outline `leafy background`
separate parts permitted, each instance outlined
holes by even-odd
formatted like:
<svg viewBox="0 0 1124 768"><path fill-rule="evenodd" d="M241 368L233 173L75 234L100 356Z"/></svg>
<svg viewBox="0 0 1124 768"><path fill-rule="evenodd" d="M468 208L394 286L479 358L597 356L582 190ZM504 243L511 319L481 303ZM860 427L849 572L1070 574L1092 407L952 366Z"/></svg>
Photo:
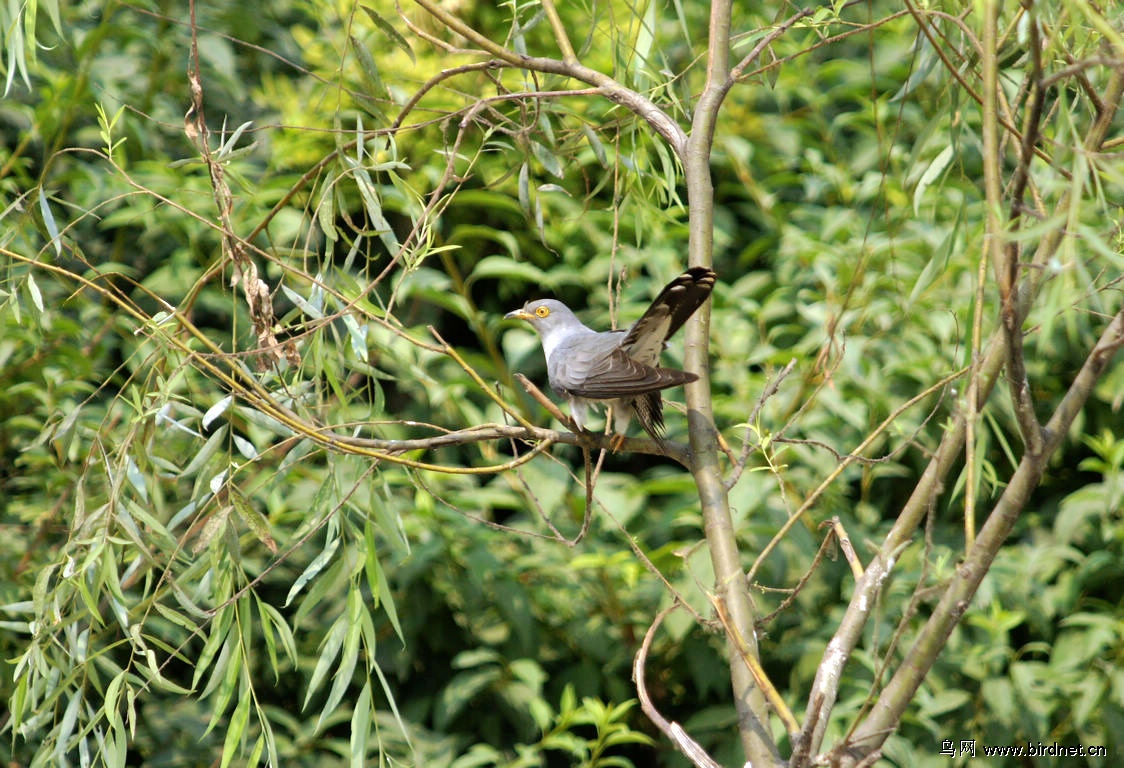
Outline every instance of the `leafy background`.
<svg viewBox="0 0 1124 768"><path fill-rule="evenodd" d="M595 326L626 325L685 263L687 210L673 155L622 109L597 96L513 97L572 85L511 70L467 69L402 107L440 72L480 61L424 42L444 35L422 12L378 1L362 6L280 0L243 7L195 7L207 124L233 198L228 226L248 241L277 311L276 331L301 359L257 370L255 327L224 255L213 181L186 129L193 28L179 5L77 3L4 18L8 97L0 103L3 273L0 348L0 628L3 758L13 766L70 763L169 765L256 764L578 765L685 765L636 708L630 665L653 615L678 593L705 613L710 578L693 482L676 464L637 454L609 456L598 479L589 535L572 548L551 534L576 535L586 514L581 452L562 446L511 471L458 475L341 452L300 437L216 374L249 375L296 412L344 431L401 439L505 419L467 370L437 347L430 326L536 424L549 418L512 380L513 371L546 378L536 338L500 318L529 297L558 295ZM898 414L867 462L848 467L756 572L760 612L769 614L809 569L824 535L818 524L839 516L862 558L889 527L928 459L961 393L934 384L967 364L984 215L979 114L907 17L877 3L813 17L772 46L777 63L732 92L716 132L715 296L711 358L717 424L736 451L746 434L765 437L730 495L743 550L758 553L805 498L883 419ZM1117 361L1104 378L884 756L885 765L946 765L941 739L1119 746L1124 698L1121 586L1124 443L1119 439L1124 367ZM1082 236L1057 263L1026 327L1029 371L1039 401L1056 403L1120 296L1120 163L1112 160L1069 228ZM684 120L701 83L702 9L605 3L562 8L587 64L612 73ZM933 508L923 540L905 550L860 653L848 667L829 741L839 740L927 612L963 545L964 477ZM676 614L657 638L646 675L661 708L727 764L740 764L721 637ZM764 668L798 711L854 580L843 560L823 560L789 606L759 630ZM979 431L980 505L998 496L1016 458L1017 428L1004 390L995 394ZM459 4L461 17L518 49L553 50L533 8ZM1058 155L1038 177L1044 198L1073 183L1055 169L1087 172L1070 139L1089 118L1088 104L1070 93L1047 124ZM525 451L512 443L485 442L405 455L441 467L494 467ZM797 364L751 425L745 424L763 389L791 359ZM778 8L735 13L740 29L765 28ZM1092 33L1077 27L1068 53L1086 56ZM1062 6L1040 11L1056 27L1068 21ZM685 418L670 410L672 437L684 438ZM1019 40L1012 35L1007 66L1018 67ZM169 319L172 307L197 333Z"/></svg>

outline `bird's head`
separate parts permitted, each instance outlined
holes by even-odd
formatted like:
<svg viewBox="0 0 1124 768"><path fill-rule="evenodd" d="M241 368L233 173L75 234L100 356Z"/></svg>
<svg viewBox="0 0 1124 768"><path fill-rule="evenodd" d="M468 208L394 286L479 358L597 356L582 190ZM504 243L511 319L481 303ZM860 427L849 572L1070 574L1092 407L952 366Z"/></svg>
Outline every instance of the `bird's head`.
<svg viewBox="0 0 1124 768"><path fill-rule="evenodd" d="M568 337L575 333L593 333L582 324L569 308L557 300L549 299L542 299L529 302L520 309L507 313L504 319L519 319L528 322L540 337L545 355L549 360L554 349Z"/></svg>
<svg viewBox="0 0 1124 768"><path fill-rule="evenodd" d="M551 299L542 299L529 302L519 309L510 312L505 315L505 319L518 319L526 321L542 336L548 335L554 330L560 328L572 328L578 326L579 322L574 314L561 302Z"/></svg>

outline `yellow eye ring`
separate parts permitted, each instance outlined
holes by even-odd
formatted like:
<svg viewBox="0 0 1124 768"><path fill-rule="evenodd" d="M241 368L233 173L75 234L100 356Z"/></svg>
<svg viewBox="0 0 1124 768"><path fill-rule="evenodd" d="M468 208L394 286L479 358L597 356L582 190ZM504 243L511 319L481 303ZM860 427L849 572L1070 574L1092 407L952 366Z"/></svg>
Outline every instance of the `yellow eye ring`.
<svg viewBox="0 0 1124 768"><path fill-rule="evenodd" d="M545 318L549 316L550 312L549 308L545 306L540 306L534 309L534 313L537 317L541 318Z"/></svg>

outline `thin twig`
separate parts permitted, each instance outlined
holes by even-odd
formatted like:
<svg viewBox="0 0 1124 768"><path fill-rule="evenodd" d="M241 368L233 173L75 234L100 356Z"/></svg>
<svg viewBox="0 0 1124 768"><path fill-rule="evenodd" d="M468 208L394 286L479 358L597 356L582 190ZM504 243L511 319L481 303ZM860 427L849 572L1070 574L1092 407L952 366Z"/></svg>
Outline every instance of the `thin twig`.
<svg viewBox="0 0 1124 768"><path fill-rule="evenodd" d="M456 351L439 333L433 325L426 326L431 334L442 346L444 353L453 359L470 377L479 388L509 416L514 419L523 427L530 427L531 425L518 411L509 404L491 387L486 384L483 379Z"/></svg>
<svg viewBox="0 0 1124 768"><path fill-rule="evenodd" d="M682 158L686 146L687 136L681 127L657 105L639 93L622 85L605 73L582 65L574 61L564 61L543 57L533 57L517 53L495 42L467 24L446 8L431 0L415 0L415 2L452 32L460 35L492 56L524 70L567 76L596 87L600 93L611 101L623 106L644 120L665 139L678 157Z"/></svg>
<svg viewBox="0 0 1124 768"><path fill-rule="evenodd" d="M578 60L567 33L553 0L541 0L541 4L549 22L557 44L562 54L564 63L577 64Z"/></svg>
<svg viewBox="0 0 1124 768"><path fill-rule="evenodd" d="M1049 460L1061 444L1074 421L1103 375L1116 352L1124 345L1124 308L1105 327L1047 424L1044 450L1038 454L1024 453L1017 468L981 529L975 543L952 574L947 588L897 670L880 694L871 711L870 717L854 732L852 745L862 744L864 750L878 748L897 724L951 633L960 620L1028 502L1031 493L1040 482Z"/></svg>
<svg viewBox="0 0 1124 768"><path fill-rule="evenodd" d="M1039 136L1045 100L1045 90L1042 85L1041 39L1037 20L1032 14L1027 45L1030 54L1031 70L1028 78L1031 89L1031 102L1024 125L1019 160L1016 166L1009 196L1008 233L1002 245L1004 263L996 266L1000 295L1000 320L1005 332L1008 349L1007 375L1013 409L1026 450L1035 455L1042 450L1043 440L1026 369L1022 329L1023 318L1018 311L1017 290L1019 263L1019 244L1015 236L1024 212L1023 198L1030 179L1030 166L1033 160L1033 150Z"/></svg>
<svg viewBox="0 0 1124 768"><path fill-rule="evenodd" d="M725 485L728 491L738 482L746 466L751 450L759 446L761 441L752 441L753 428L758 416L766 401L777 393L780 385L796 366L798 359L794 358L769 381L759 397L754 407L746 420L746 428L741 450L731 474L725 481Z"/></svg>
<svg viewBox="0 0 1124 768"><path fill-rule="evenodd" d="M963 375L964 370L958 370L935 383L902 404L883 420L851 453L846 455L843 460L809 495L801 505L790 517L761 551L747 574L747 579L752 582L758 570L768 556L788 533L812 507L817 500L846 468L856 461L858 457L906 410L932 393L942 388Z"/></svg>
<svg viewBox="0 0 1124 768"><path fill-rule="evenodd" d="M725 608L724 602L715 595L711 594L709 596L718 618L739 656L753 677L755 684L763 693L770 706L783 724L790 738L799 732L800 727L796 719L778 691L766 674L763 668L738 628L731 620Z"/></svg>
<svg viewBox="0 0 1124 768"><path fill-rule="evenodd" d="M677 606L673 605L661 611L655 618L646 633L634 661L633 677L637 687L637 694L642 710L656 726L694 765L700 768L723 768L713 758L676 723L669 721L661 714L652 701L645 684L645 671L647 659L655 633L662 622Z"/></svg>
<svg viewBox="0 0 1124 768"><path fill-rule="evenodd" d="M803 574L794 587L782 591L789 593L774 610L757 621L757 627L764 627L792 605L811 578L817 571L820 564L828 552L833 539L831 531L824 538L817 552ZM760 590L766 589L758 584L754 587Z"/></svg>
<svg viewBox="0 0 1124 768"><path fill-rule="evenodd" d="M730 70L728 79L731 86L741 78L745 70L769 45L778 39L799 21L813 14L816 9L812 8L806 8L798 11L775 27L761 39L741 61Z"/></svg>

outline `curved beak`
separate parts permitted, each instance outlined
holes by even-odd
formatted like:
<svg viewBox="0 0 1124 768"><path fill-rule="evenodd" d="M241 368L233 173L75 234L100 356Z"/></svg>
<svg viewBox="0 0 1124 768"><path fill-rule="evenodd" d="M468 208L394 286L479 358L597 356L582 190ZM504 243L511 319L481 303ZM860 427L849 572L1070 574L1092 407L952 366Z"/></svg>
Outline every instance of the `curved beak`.
<svg viewBox="0 0 1124 768"><path fill-rule="evenodd" d="M514 310L504 315L504 319L511 319L530 320L534 317L530 313L526 312L524 308L519 308L521 309Z"/></svg>

